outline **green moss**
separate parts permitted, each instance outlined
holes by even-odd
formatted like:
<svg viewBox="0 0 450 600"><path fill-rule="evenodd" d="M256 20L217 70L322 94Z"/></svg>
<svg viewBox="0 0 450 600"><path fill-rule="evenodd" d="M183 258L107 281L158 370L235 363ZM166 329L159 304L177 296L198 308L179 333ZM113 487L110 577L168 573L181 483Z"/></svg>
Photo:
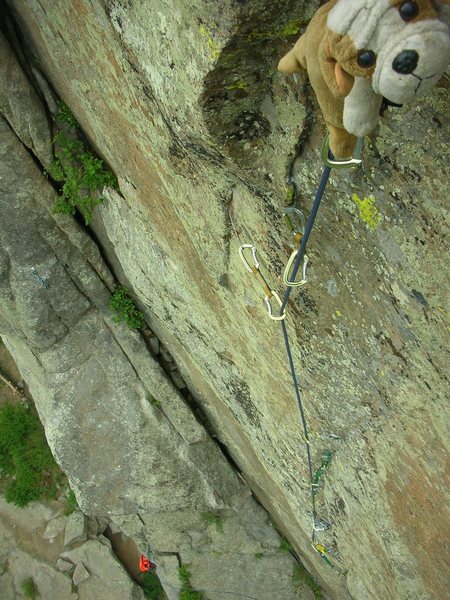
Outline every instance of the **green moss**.
<svg viewBox="0 0 450 600"><path fill-rule="evenodd" d="M123 321L132 329L143 329L145 326L144 314L138 308L133 298L129 295L128 290L124 287L120 286L112 295L109 305L110 309L116 314L114 321L119 322Z"/></svg>
<svg viewBox="0 0 450 600"><path fill-rule="evenodd" d="M62 483L64 476L55 461L48 446L42 425L34 409L29 404L5 404L0 410L0 476L5 482L5 500L21 507L26 506L29 502L42 499L53 499Z"/></svg>

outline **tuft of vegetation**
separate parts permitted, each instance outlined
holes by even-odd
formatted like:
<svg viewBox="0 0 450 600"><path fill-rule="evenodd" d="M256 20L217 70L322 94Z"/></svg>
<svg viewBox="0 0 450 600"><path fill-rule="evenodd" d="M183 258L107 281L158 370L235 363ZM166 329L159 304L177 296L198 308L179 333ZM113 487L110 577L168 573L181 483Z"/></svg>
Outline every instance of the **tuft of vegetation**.
<svg viewBox="0 0 450 600"><path fill-rule="evenodd" d="M5 481L5 499L10 502L20 507L26 506L29 502L42 499L54 499L64 477L53 457L47 443L42 425L35 411L28 403L6 404L0 408L0 478Z"/></svg>
<svg viewBox="0 0 450 600"><path fill-rule="evenodd" d="M110 309L116 314L114 321L119 322L124 321L130 329L143 329L145 326L145 321L143 312L139 310L135 302L125 287L121 286L112 294L109 305Z"/></svg>
<svg viewBox="0 0 450 600"><path fill-rule="evenodd" d="M185 589L180 591L179 598L179 600L202 600L204 599L204 595L200 592L198 592L193 590Z"/></svg>
<svg viewBox="0 0 450 600"><path fill-rule="evenodd" d="M313 592L315 596L316 600L324 600L324 596L320 587L313 577L309 574L303 565L300 563L295 566L293 575L294 585L300 586L301 585L305 585L309 587Z"/></svg>
<svg viewBox="0 0 450 600"><path fill-rule="evenodd" d="M193 589L190 581L191 577L191 573L189 569L189 564L186 564L179 567L179 578L182 585L179 595L179 600L204 600L204 594Z"/></svg>
<svg viewBox="0 0 450 600"><path fill-rule="evenodd" d="M209 512L205 512L201 514L203 518L209 526L215 526L217 531L220 533L224 533L224 519L222 516Z"/></svg>
<svg viewBox="0 0 450 600"><path fill-rule="evenodd" d="M24 597L28 599L35 599L39 594L38 588L37 587L32 577L29 577L21 582L21 587Z"/></svg>
<svg viewBox="0 0 450 600"><path fill-rule="evenodd" d="M145 597L151 600L163 600L165 596L161 583L159 579L154 573L150 572L144 572L141 577L141 582L140 584L143 590Z"/></svg>
<svg viewBox="0 0 450 600"><path fill-rule="evenodd" d="M151 394L147 394L147 399L150 404L154 406L159 408L161 405L161 401L157 399L152 395Z"/></svg>
<svg viewBox="0 0 450 600"><path fill-rule="evenodd" d="M79 509L78 503L77 502L76 497L73 491L70 487L70 486L67 488L66 495L66 508L64 512L65 515L67 516Z"/></svg>
<svg viewBox="0 0 450 600"><path fill-rule="evenodd" d="M281 538L280 545L278 549L278 552L289 553L292 549L292 547L288 540L285 538Z"/></svg>
<svg viewBox="0 0 450 600"><path fill-rule="evenodd" d="M59 101L58 106L59 110L55 117L56 121L65 124L71 128L75 129L79 129L79 125L77 121L67 105L63 101Z"/></svg>
<svg viewBox="0 0 450 600"><path fill-rule="evenodd" d="M254 555L256 559L260 560L261 559L265 556L264 555L263 553L255 553Z"/></svg>
<svg viewBox="0 0 450 600"><path fill-rule="evenodd" d="M53 212L74 215L78 209L87 224L91 221L93 209L103 202L102 190L106 186L118 189L117 177L89 148L75 118L65 104L60 102L59 111L55 118L58 123L63 125L54 138L55 150L55 159L50 170L50 174L54 180L61 183L61 194L53 206Z"/></svg>

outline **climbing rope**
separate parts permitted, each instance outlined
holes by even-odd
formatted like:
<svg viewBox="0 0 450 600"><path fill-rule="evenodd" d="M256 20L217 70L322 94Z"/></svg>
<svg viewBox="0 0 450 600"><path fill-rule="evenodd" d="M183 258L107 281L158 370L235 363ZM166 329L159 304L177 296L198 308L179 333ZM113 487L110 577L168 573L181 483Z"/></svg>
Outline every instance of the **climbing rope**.
<svg viewBox="0 0 450 600"><path fill-rule="evenodd" d="M284 341L305 443L306 455L311 501L312 525L311 541L313 547L329 565L339 572L344 573L331 559L331 549L317 542L317 533L329 529L332 524L318 518L317 503L316 498L319 488L320 481L331 459L331 452L324 453L321 466L314 475L311 452L311 441L306 417L304 409L303 399L293 358L292 351L286 324L286 308L293 289L305 285L307 281L307 267L309 260L306 254L307 247L328 182L332 169L339 169L353 167L362 163L361 157L363 146L363 139L358 139L355 147L354 156L348 160L336 160L332 155L329 149L329 136L327 136L323 145L321 156L324 167L318 187L315 194L312 208L307 223L297 207L299 196L293 176L294 157L289 170L289 182L292 187L291 197L293 204L283 211L293 232L295 241L300 245L293 251L287 263L283 276L283 281L287 288L282 301L276 292L272 290L261 273L256 254L256 248L250 244L243 244L239 249L240 256L248 271L256 275L265 292L265 300L268 307L268 316L273 320L280 321ZM275 298L279 305L279 315L274 315L270 302L270 298ZM252 267L243 254L246 249L251 250L254 262ZM296 279L301 268L301 280Z"/></svg>

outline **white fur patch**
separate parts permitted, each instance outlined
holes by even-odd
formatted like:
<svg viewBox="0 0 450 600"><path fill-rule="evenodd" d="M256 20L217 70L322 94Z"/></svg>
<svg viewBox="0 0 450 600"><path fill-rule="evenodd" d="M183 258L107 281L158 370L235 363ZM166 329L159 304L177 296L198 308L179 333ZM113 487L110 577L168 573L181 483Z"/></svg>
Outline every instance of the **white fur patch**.
<svg viewBox="0 0 450 600"><path fill-rule="evenodd" d="M445 70L450 59L450 36L448 26L438 19L428 19L403 26L396 10L385 14L375 35L369 43L369 47L377 53L377 65L372 81L375 92L385 96L393 102L403 103L409 101L416 95L425 92L433 86ZM418 55L418 63L413 74L403 74L395 72L393 65L394 60L401 52L407 50L415 51Z"/></svg>
<svg viewBox="0 0 450 600"><path fill-rule="evenodd" d="M345 100L344 106L343 121L345 129L358 137L363 137L369 134L377 125L383 97L374 92L371 82L361 77L356 77L352 90Z"/></svg>
<svg viewBox="0 0 450 600"><path fill-rule="evenodd" d="M348 34L352 39L357 49L363 49L367 47L368 43L378 26L380 19L385 12L393 7L388 0L338 0L337 4L330 10L327 23L329 28L334 32L343 35Z"/></svg>

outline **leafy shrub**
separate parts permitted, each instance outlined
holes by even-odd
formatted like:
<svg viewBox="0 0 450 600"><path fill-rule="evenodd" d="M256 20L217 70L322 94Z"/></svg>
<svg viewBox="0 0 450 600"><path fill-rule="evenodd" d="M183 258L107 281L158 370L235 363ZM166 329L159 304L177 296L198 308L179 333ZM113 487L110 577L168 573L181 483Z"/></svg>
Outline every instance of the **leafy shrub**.
<svg viewBox="0 0 450 600"><path fill-rule="evenodd" d="M56 117L57 121L67 126L71 130L68 134L62 129L55 135L55 159L50 170L50 174L55 181L62 182L61 193L53 207L53 212L74 215L77 209L83 215L86 225L91 221L93 209L103 202L102 190L106 186L118 188L117 179L112 171L107 168L102 160L96 157L94 153L89 149L84 137L79 129L79 125L68 108L64 103L59 103L60 110Z"/></svg>
<svg viewBox="0 0 450 600"><path fill-rule="evenodd" d="M55 462L47 443L42 425L35 411L27 404L5 404L0 410L0 477L6 481L5 496L6 500L22 507L35 500L55 498L58 487L64 476Z"/></svg>
<svg viewBox="0 0 450 600"><path fill-rule="evenodd" d="M144 314L138 308L135 302L131 297L125 287L120 286L113 294L110 300L109 306L112 311L116 313L115 321L118 322L124 321L132 329L143 329L145 326Z"/></svg>

